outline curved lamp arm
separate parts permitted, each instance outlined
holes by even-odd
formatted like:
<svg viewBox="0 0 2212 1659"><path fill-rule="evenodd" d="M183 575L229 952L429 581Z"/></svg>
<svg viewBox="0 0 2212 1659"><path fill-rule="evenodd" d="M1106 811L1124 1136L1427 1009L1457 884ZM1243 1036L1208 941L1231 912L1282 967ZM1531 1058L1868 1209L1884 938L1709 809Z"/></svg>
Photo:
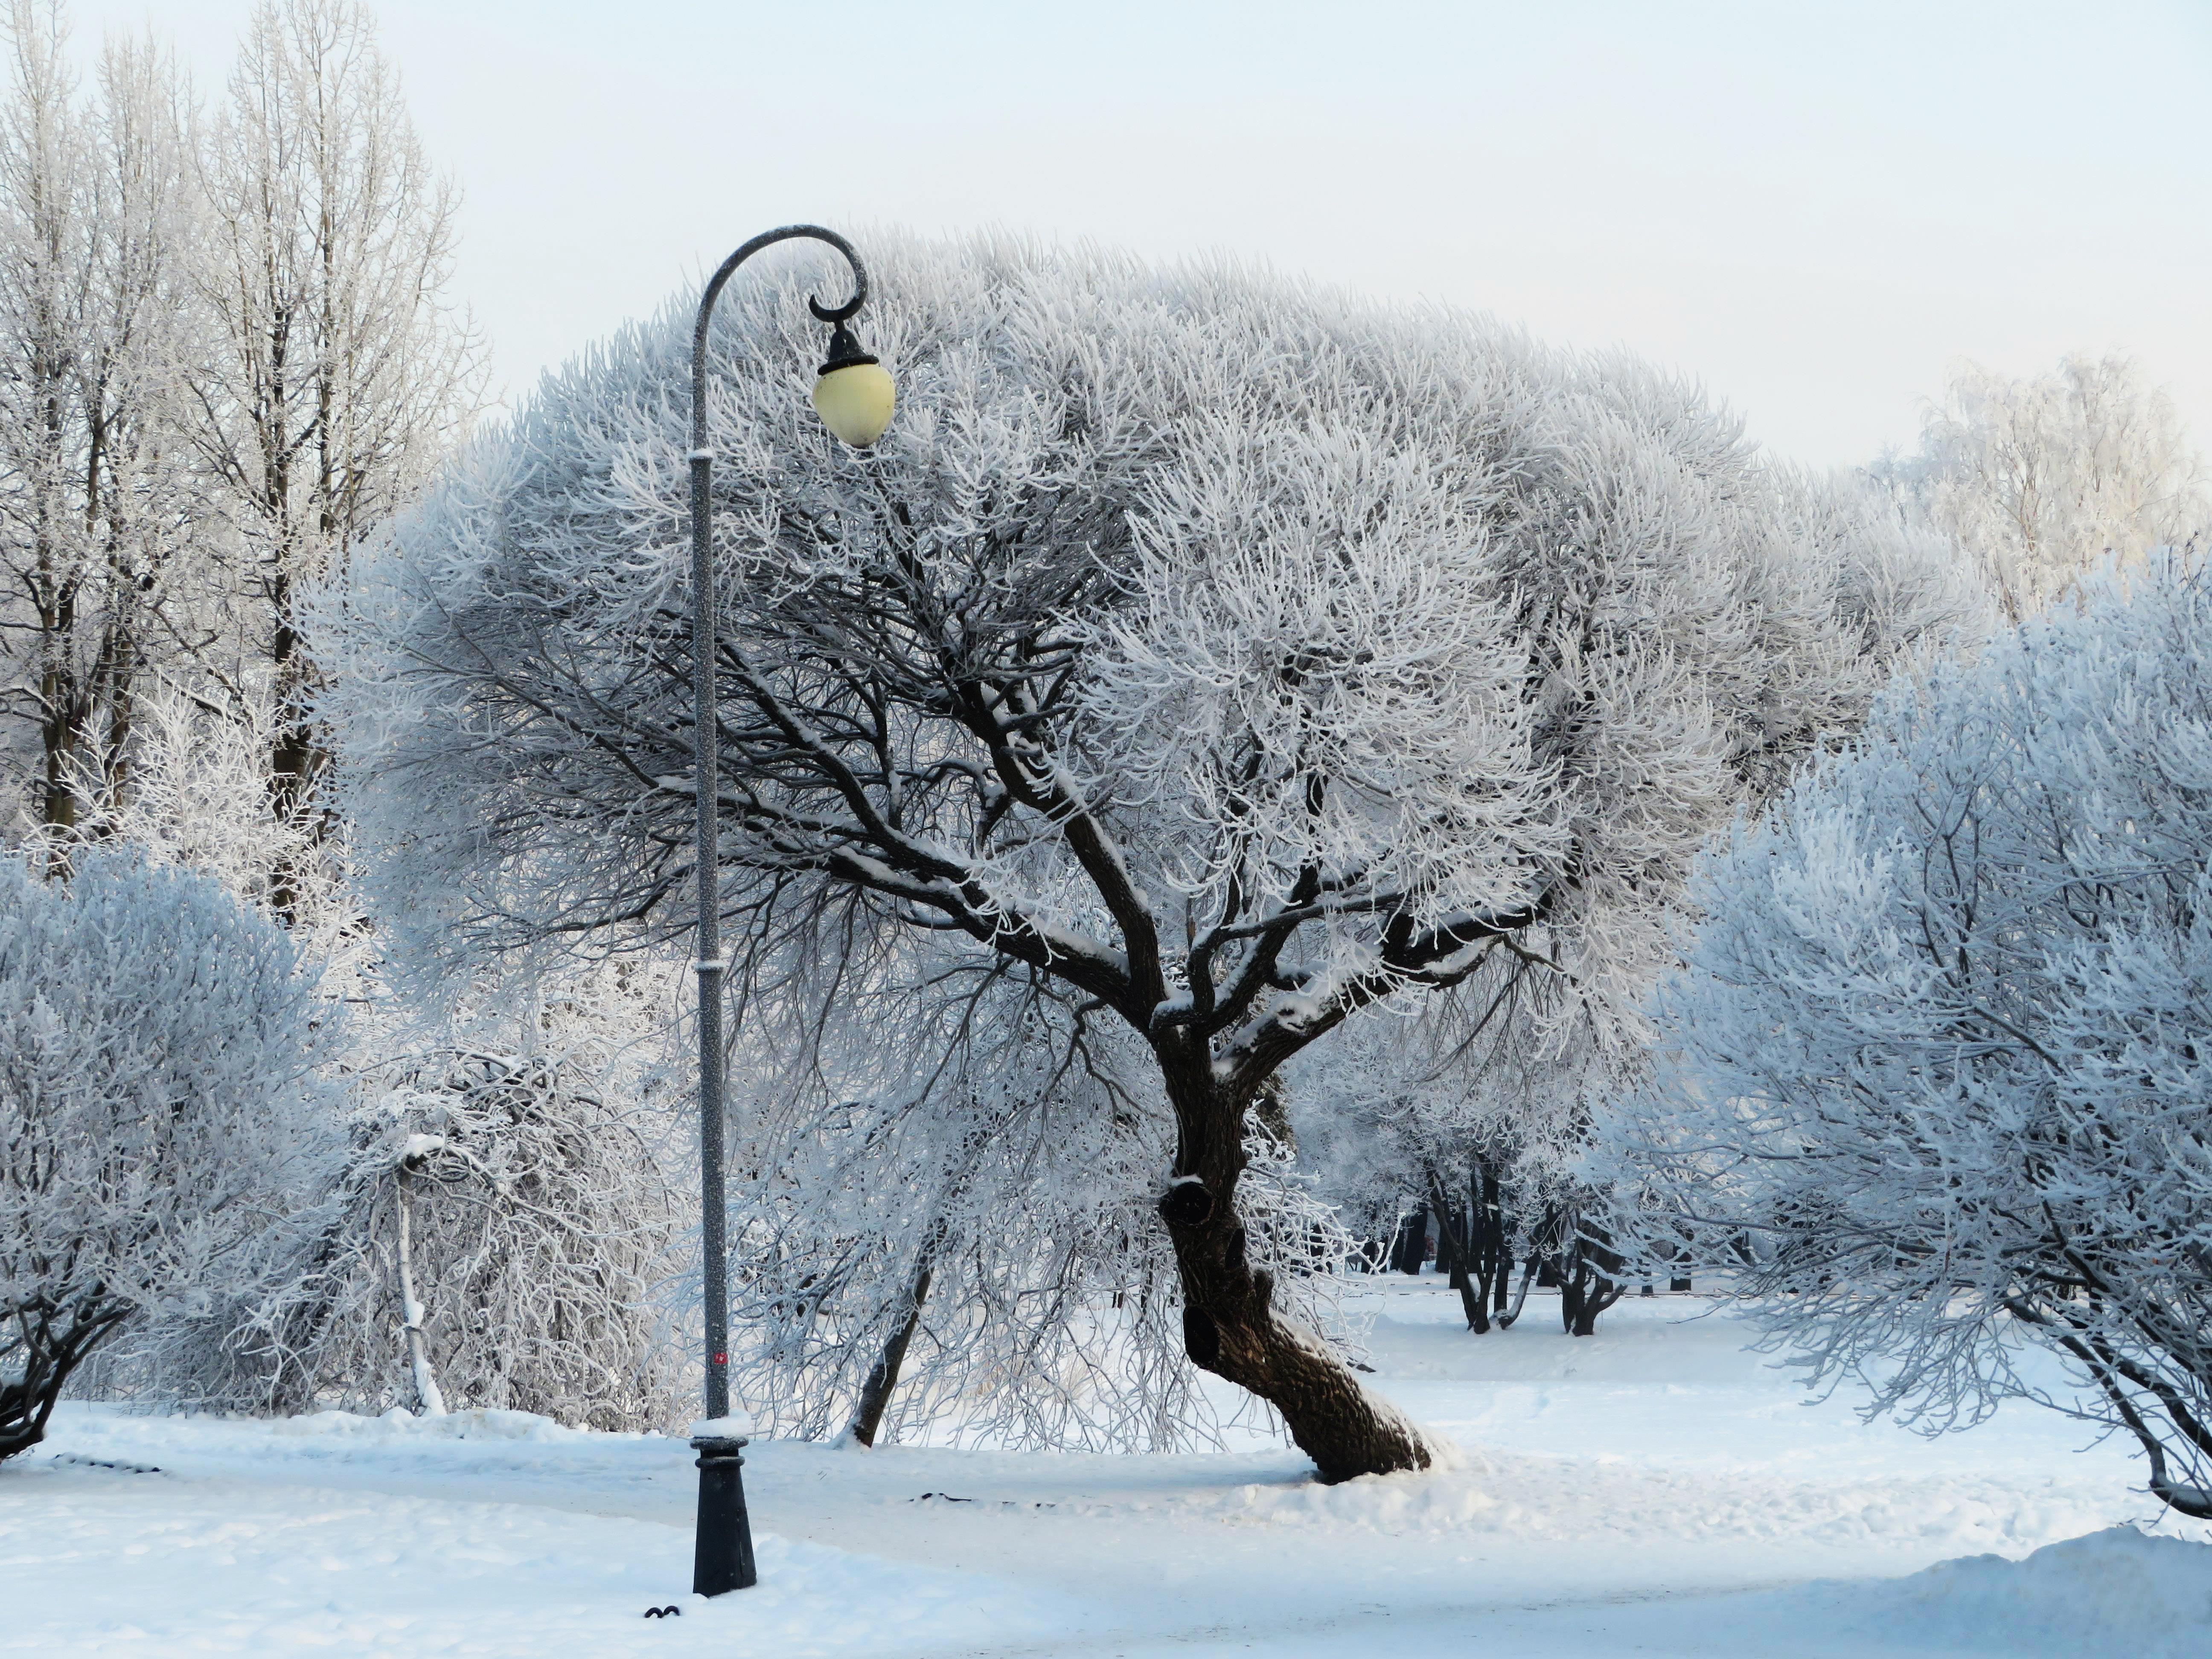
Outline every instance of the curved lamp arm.
<svg viewBox="0 0 2212 1659"><path fill-rule="evenodd" d="M868 289L867 272L860 254L844 237L823 227L801 223L777 228L752 237L727 257L708 281L700 303L694 327L691 368L691 444L694 453L707 449L706 354L710 319L721 291L735 271L755 254L776 243L794 239L810 239L826 243L842 254L854 277L852 295L842 307L824 307L817 298L809 297L810 310L824 322L841 323L854 315L865 302Z"/></svg>

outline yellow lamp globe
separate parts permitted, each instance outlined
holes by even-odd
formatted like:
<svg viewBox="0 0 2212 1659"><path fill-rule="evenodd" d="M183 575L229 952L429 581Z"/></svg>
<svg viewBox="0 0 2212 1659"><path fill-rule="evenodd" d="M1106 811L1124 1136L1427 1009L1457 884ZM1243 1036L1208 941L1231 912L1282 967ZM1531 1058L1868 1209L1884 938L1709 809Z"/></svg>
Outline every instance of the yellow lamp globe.
<svg viewBox="0 0 2212 1659"><path fill-rule="evenodd" d="M896 392L891 376L878 362L871 361L837 367L822 374L813 387L812 401L819 416L834 434L851 447L865 448L873 444L887 428L894 413Z"/></svg>
<svg viewBox="0 0 2212 1659"><path fill-rule="evenodd" d="M892 378L874 356L866 354L841 320L835 327L828 354L812 392L812 403L821 420L838 439L856 448L866 448L875 443L887 428L895 410L896 392Z"/></svg>

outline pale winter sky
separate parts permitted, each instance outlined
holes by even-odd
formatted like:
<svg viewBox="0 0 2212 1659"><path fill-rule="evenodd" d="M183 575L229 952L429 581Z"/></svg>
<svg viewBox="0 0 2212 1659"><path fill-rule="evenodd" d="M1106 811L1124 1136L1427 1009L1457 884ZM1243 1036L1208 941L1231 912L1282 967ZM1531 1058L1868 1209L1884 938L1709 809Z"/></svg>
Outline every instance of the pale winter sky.
<svg viewBox="0 0 2212 1659"><path fill-rule="evenodd" d="M1157 257L1218 249L1370 291L1481 307L1560 341L1626 345L1702 377L1773 447L1817 462L1854 462L1916 433L1920 404L1958 355L2027 373L2071 349L2129 349L2172 387L2201 444L2212 439L2212 0L1676 0L1317 3L1203 0L753 3L749 0L383 0L383 33L427 143L467 191L459 289L492 336L499 383L518 393L544 368L644 311L755 230L800 217L854 230L893 222L931 233L992 225L1127 246ZM176 41L204 88L218 86L248 0L78 0L81 41L148 21Z"/></svg>

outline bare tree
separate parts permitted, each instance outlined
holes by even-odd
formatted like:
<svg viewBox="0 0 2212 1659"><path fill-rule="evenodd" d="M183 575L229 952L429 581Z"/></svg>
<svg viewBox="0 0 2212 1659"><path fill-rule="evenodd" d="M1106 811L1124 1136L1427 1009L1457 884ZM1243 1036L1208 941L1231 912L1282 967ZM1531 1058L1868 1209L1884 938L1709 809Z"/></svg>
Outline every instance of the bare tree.
<svg viewBox="0 0 2212 1659"><path fill-rule="evenodd" d="M884 240L876 343L903 376L902 422L877 453L845 453L804 413L803 291L789 278L726 298L712 367L721 561L725 906L754 963L804 937L833 977L859 940L909 927L1055 980L1085 1018L1118 1021L1142 1049L1176 1132L1158 1207L1176 1259L1188 1358L1272 1404L1327 1480L1428 1464L1422 1436L1279 1300L1237 1198L1252 1156L1249 1119L1284 1062L1370 1010L1460 988L1484 969L1572 977L1579 1005L1614 1023L1667 953L1668 904L1697 846L1755 784L1859 708L1888 654L1959 612L1939 555L1830 491L1771 471L1694 391L1625 360L1569 357L1457 315L1394 313L1211 268L1162 275L1121 260L993 244L921 247ZM384 894L434 950L586 934L631 917L667 931L692 872L680 315L605 347L474 452L330 601L317 649L342 671L329 705L349 745L354 805Z"/></svg>
<svg viewBox="0 0 2212 1659"><path fill-rule="evenodd" d="M444 296L456 240L457 191L432 173L402 101L398 77L377 50L371 14L351 0L269 0L253 15L222 109L200 137L199 180L209 221L198 282L214 337L198 387L198 440L248 560L250 592L265 608L265 651L284 716L271 751L272 805L280 819L298 817L323 761L305 701L315 673L301 645L294 599L301 583L325 572L416 489L477 405L479 354L472 328Z"/></svg>
<svg viewBox="0 0 2212 1659"><path fill-rule="evenodd" d="M40 746L33 818L64 833L122 786L138 690L146 668L191 647L190 592L179 577L191 544L193 485L182 439L180 383L192 328L187 285L191 222L177 76L168 56L144 45L110 46L100 60L93 98L82 99L64 58L67 33L60 7L18 0L8 16L6 102L0 112L0 544L11 587L4 616L19 679L8 688L9 711L36 726Z"/></svg>
<svg viewBox="0 0 2212 1659"><path fill-rule="evenodd" d="M2179 544L2212 522L2207 474L2166 392L2149 384L2138 362L2116 355L2068 356L2051 374L2014 379L1968 362L1953 368L1942 405L1929 412L1919 451L1875 468L1972 558L2010 620L2018 622L2109 556L2130 562L2158 545Z"/></svg>

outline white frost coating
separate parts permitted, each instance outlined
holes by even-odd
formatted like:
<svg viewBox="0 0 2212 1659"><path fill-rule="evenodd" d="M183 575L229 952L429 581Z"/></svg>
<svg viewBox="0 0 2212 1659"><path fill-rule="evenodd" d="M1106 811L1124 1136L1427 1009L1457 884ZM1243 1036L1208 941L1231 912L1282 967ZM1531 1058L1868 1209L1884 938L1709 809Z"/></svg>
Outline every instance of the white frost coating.
<svg viewBox="0 0 2212 1659"><path fill-rule="evenodd" d="M2141 1442L2154 1492L2197 1492L2212 1483L2212 1446L2200 1428L2212 1388L2212 572L2200 558L2175 555L2100 585L1984 650L1899 684L1881 700L1859 744L1828 760L1711 860L1696 896L1708 919L1656 1012L1670 1064L1667 1085L1628 1103L1611 1135L1626 1178L1650 1182L1659 1237L1688 1227L1819 1379L1871 1378L1876 1402L1934 1428L1978 1421L2000 1400L2039 1393L2021 1376L2021 1340L2045 1342L2086 1367L2093 1383L2079 1412Z"/></svg>
<svg viewBox="0 0 2212 1659"><path fill-rule="evenodd" d="M1880 460L1871 470L1963 550L2014 621L2033 613L2077 582L2108 556L2133 562L2159 545L2181 545L2212 522L2212 481L2168 392L2151 383L2140 362L2115 353L2100 359L2069 355L2053 374L2014 379L1963 361L1948 372L1943 403L1926 418L1918 451Z"/></svg>
<svg viewBox="0 0 2212 1659"><path fill-rule="evenodd" d="M813 271L771 268L725 295L709 365L722 639L720 886L757 977L749 1006L782 1030L732 1062L759 1087L739 1209L762 1369L745 1397L827 1422L923 1299L910 1357L952 1396L963 1366L1040 1436L1091 1443L1176 1433L1192 1397L1158 1228L1141 1214L1181 1136L1212 1135L1290 1050L1510 961L1527 971L1510 1020L1635 1047L1638 999L1670 954L1672 907L1696 847L1864 702L1887 663L1968 608L1944 550L1853 489L1773 467L1697 389L1623 358L1554 351L1472 316L1366 305L1213 264L1154 271L1123 258L983 240L936 245L872 237L871 338L902 367L901 419L861 469L829 444L781 374ZM319 604L313 635L369 884L400 936L459 966L477 951L667 927L690 885L688 791L690 689L668 648L685 604L688 299L544 384L507 426L490 428ZM1294 1304L1319 1281L1292 1217L1318 1209L1285 1158L1235 1196L1256 1259ZM1139 1311L1108 1337L1080 1328L1098 1292ZM1152 1351L1147 1366L1097 1364L1100 1347L1127 1340ZM1188 1046L1144 1040L1206 1020Z"/></svg>
<svg viewBox="0 0 2212 1659"><path fill-rule="evenodd" d="M693 1439L711 1438L748 1438L755 1433L754 1420L748 1413L738 1410L722 1417L695 1421L688 1427L687 1437Z"/></svg>
<svg viewBox="0 0 2212 1659"><path fill-rule="evenodd" d="M237 1309L270 1282L283 1245L319 1225L313 1186L340 1151L330 1098L313 1074L329 1036L329 1010L283 928L240 908L209 878L154 868L127 849L81 848L69 881L50 880L42 858L0 854L0 1379L13 1399L0 1428L19 1430L58 1383L51 1365L82 1359L68 1347L105 1323L132 1321L138 1343L162 1353L218 1347Z"/></svg>

